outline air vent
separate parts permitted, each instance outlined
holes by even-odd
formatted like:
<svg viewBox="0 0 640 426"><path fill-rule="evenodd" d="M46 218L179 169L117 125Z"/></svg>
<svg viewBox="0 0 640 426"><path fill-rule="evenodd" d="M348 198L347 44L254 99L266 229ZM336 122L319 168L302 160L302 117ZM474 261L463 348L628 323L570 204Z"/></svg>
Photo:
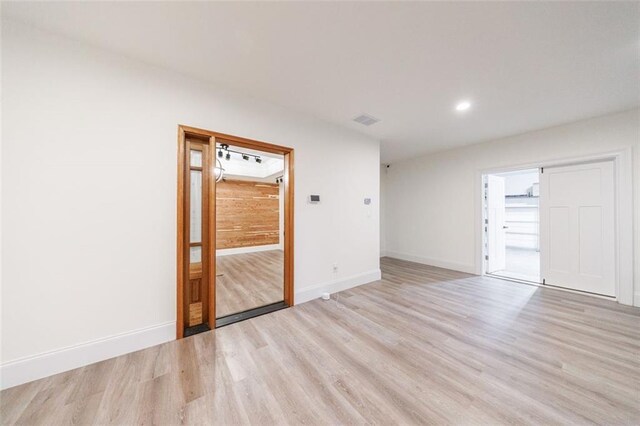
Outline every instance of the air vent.
<svg viewBox="0 0 640 426"><path fill-rule="evenodd" d="M361 115L356 117L352 120L363 125L368 126L372 125L380 121L380 120L374 117L367 114L363 114Z"/></svg>

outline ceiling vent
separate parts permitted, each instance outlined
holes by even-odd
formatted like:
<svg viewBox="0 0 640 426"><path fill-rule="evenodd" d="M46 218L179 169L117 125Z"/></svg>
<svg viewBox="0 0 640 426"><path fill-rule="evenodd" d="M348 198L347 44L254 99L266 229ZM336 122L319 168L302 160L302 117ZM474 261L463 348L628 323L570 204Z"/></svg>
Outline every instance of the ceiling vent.
<svg viewBox="0 0 640 426"><path fill-rule="evenodd" d="M361 115L356 117L352 120L358 123L362 124L366 126L370 126L380 121L380 120L374 117L367 114L363 114Z"/></svg>

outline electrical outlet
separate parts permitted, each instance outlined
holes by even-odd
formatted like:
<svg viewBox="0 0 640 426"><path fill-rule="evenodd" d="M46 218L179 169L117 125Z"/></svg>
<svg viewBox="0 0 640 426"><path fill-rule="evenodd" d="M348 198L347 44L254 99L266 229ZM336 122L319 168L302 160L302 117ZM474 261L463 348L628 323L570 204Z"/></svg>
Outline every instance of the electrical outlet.
<svg viewBox="0 0 640 426"><path fill-rule="evenodd" d="M333 265L333 272L336 273L338 272L338 265L339 264L335 263Z"/></svg>

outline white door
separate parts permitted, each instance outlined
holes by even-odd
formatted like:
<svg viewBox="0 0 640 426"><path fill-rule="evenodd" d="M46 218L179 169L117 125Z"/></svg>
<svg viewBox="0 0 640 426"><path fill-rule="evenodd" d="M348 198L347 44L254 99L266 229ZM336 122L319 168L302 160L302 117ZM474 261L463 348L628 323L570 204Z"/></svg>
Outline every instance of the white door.
<svg viewBox="0 0 640 426"><path fill-rule="evenodd" d="M545 284L611 296L615 296L614 195L614 174L612 161L550 168L545 167L540 176L540 221L541 271Z"/></svg>
<svg viewBox="0 0 640 426"><path fill-rule="evenodd" d="M487 214L487 233L488 237L487 244L488 254L487 269L487 273L490 273L506 269L506 236L505 213L505 179L501 177L493 175L488 175L487 200L487 205L488 209Z"/></svg>

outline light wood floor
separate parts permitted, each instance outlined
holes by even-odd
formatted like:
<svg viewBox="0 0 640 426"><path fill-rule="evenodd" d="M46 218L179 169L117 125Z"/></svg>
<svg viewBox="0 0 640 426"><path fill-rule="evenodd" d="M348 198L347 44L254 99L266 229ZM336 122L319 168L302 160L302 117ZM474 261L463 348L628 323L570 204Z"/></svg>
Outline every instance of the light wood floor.
<svg viewBox="0 0 640 426"><path fill-rule="evenodd" d="M533 249L527 249L507 247L505 251L506 255L505 269L503 270L492 272L493 275L538 283L542 283L540 276L540 252Z"/></svg>
<svg viewBox="0 0 640 426"><path fill-rule="evenodd" d="M220 317L284 300L284 252L279 249L259 252L219 256L216 260L217 267L216 288L216 317Z"/></svg>
<svg viewBox="0 0 640 426"><path fill-rule="evenodd" d="M99 363L1 392L2 423L43 424L258 424L509 424L640 424L640 309L621 306L611 301L382 258L383 280L337 294L331 301L317 300L230 326Z"/></svg>

